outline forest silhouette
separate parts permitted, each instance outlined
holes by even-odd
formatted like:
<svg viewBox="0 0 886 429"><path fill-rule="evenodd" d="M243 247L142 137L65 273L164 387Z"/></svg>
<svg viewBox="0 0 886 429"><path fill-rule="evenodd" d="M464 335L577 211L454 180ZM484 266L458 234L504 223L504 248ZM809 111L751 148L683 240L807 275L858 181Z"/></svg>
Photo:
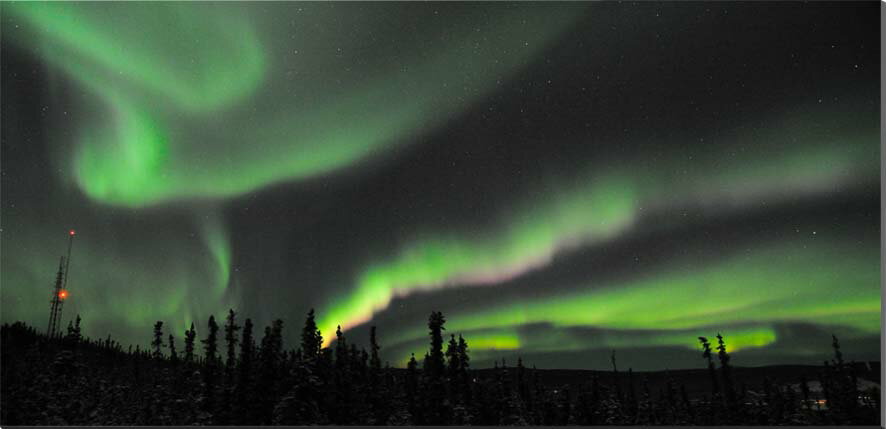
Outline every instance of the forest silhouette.
<svg viewBox="0 0 886 429"><path fill-rule="evenodd" d="M647 375L641 378L631 370L620 372L613 351L611 371L596 371L577 385L554 385L544 380L546 371L525 367L521 359L511 368L503 361L491 369L471 369L469 338L451 335L445 340L445 318L441 312L431 312L428 321L429 348L421 361L413 355L404 369L382 364L376 329L371 327L368 351L351 343L339 329L331 345L325 348L312 309L306 317L298 348L284 348L282 319L265 328L259 341L250 318L239 324L238 314L231 309L221 325L210 315L205 338L198 338L194 324L186 331L180 348L173 334L165 332L162 320L155 323L149 350L124 346L112 338L92 339L82 336L79 315L68 326L66 335L46 335L21 322L2 325L2 394L0 425L793 425L879 425L880 407L879 386L864 388L861 379L880 380L870 367L844 361L838 339L833 337L834 358L815 369L815 378L792 383L765 377L759 386L737 381L724 336L717 334L715 343L699 336L702 362L706 365L706 393L689 395L685 379L673 379L669 373L654 395Z"/></svg>

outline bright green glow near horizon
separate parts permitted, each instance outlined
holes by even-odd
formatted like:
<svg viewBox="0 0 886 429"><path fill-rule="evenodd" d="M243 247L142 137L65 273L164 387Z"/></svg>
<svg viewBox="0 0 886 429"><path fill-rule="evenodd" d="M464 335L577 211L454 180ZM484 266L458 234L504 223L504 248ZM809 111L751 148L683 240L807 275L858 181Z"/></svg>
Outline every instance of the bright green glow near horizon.
<svg viewBox="0 0 886 429"><path fill-rule="evenodd" d="M328 174L368 159L378 158L464 110L518 71L580 15L580 6L549 9L545 14L530 14L518 6L489 16L485 6L469 7L446 27L433 20L435 26L404 38L408 24L390 21L390 10L380 4L357 12L320 4L303 4L304 17L281 21L276 13L284 4L252 9L236 3L137 3L115 4L66 3L6 3L4 8L28 24L13 38L98 97L105 106L78 113L88 136L77 143L74 171L76 184L93 200L115 205L141 207L187 198L214 199L233 197L274 184ZM367 50L389 51L396 62L356 57ZM343 32L336 26L318 26L316 22L341 22L342 26L352 21L353 31ZM131 154L149 155L145 161L132 162ZM151 158L162 142L163 160Z"/></svg>
<svg viewBox="0 0 886 429"><path fill-rule="evenodd" d="M499 359L506 352L519 350L532 353L590 350L606 350L626 348L661 347L680 347L691 350L702 350L697 337L705 336L716 345L716 332L706 328L700 328L692 330L630 331L611 330L596 336L583 337L566 330L551 329L532 333L522 332L514 328L495 328L481 331L457 332L465 337L472 357L477 360ZM758 326L731 326L723 331L727 352L732 353L744 350L769 346L777 342L777 333L771 326L762 325ZM427 338L418 338L392 347L396 350L408 349L397 364L404 367L414 353L417 360L421 360L427 350Z"/></svg>
<svg viewBox="0 0 886 429"><path fill-rule="evenodd" d="M507 300L482 308L472 308L469 312L448 314L447 330L456 332L500 328L536 323L549 323L557 327L584 326L609 329L681 330L722 326L724 335L730 336L728 327L743 323L805 322L817 324L839 324L872 334L879 332L880 310L879 280L877 243L847 243L822 237L808 242L792 242L755 249L753 253L741 253L718 263L707 263L695 268L690 261L682 261L689 266L682 270L679 262L668 272L611 284L594 284L581 291L530 300ZM413 340L425 336L421 329L403 331L393 342ZM745 347L766 339L763 335L749 335L740 340ZM682 336L669 336L675 340Z"/></svg>
<svg viewBox="0 0 886 429"><path fill-rule="evenodd" d="M481 356L484 351L495 351L518 350L521 346L521 340L519 334L513 331L507 331L501 330L496 332L475 334L469 337L470 342L468 346L470 355L476 356L479 351ZM409 353L406 353L402 359L395 363L401 367L406 367L413 353L417 360L421 361L428 349L420 345L416 345L411 348ZM443 348L448 347L448 340L444 334L444 339L446 343Z"/></svg>
<svg viewBox="0 0 886 429"><path fill-rule="evenodd" d="M488 349L499 350L512 350L520 348L520 341L519 337L512 335L502 335L496 336L479 337L472 339L471 346L473 350L484 350Z"/></svg>
<svg viewBox="0 0 886 429"><path fill-rule="evenodd" d="M724 337L727 352L732 353L751 348L765 347L776 342L777 338L776 331L769 327L764 327L760 328L730 328L728 335ZM665 333L655 337L648 343L651 345L679 345L691 349L702 349L697 339L698 336L707 336L709 340L716 346L716 338L707 332L702 332L694 337Z"/></svg>

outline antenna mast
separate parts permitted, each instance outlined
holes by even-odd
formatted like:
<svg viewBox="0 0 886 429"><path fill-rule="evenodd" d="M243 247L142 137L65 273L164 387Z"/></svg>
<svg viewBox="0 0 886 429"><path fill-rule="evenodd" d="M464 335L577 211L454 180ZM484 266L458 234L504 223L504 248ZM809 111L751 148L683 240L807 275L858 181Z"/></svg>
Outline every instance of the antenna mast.
<svg viewBox="0 0 886 429"><path fill-rule="evenodd" d="M69 231L69 240L67 253L67 257L61 256L52 297L50 302L51 306L50 311L49 324L47 330L47 334L50 338L59 336L61 315L64 301L68 296L66 286L69 269L73 239L76 233L73 229Z"/></svg>
<svg viewBox="0 0 886 429"><path fill-rule="evenodd" d="M55 337L58 330L59 323L58 318L62 301L61 297L63 289L62 290L64 272L63 272L65 259L63 255L60 260L53 292L51 302L49 324L47 330L47 334L50 338Z"/></svg>

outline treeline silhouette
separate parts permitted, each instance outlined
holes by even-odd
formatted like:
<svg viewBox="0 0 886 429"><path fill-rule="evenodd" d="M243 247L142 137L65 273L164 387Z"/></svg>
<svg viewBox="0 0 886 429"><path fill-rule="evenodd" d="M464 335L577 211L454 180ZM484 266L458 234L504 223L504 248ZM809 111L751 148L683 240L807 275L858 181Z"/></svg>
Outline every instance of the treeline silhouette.
<svg viewBox="0 0 886 429"><path fill-rule="evenodd" d="M577 388L547 386L541 380L543 371L525 367L520 359L513 368L497 362L494 369L471 369L468 340L461 336L444 339L445 316L433 311L428 320L430 346L420 364L413 354L405 370L382 364L375 327L371 328L369 350L356 347L338 329L333 345L325 348L312 311L307 314L298 348L284 348L281 319L266 327L259 341L250 318L239 324L237 314L231 309L221 326L210 316L206 338L198 339L194 326L184 332L183 346L179 347L173 334L165 334L161 320L155 324L149 350L126 348L112 338L94 340L81 335L79 315L68 327L66 336L49 337L20 322L2 325L2 402L0 406L0 425L542 425L760 425L879 424L879 389L859 390L859 366L844 362L837 337L833 338L834 359L823 364L816 380L802 380L799 385L779 384L766 378L760 386L737 385L724 338L718 334L716 344L700 336L710 392L690 398L684 383L670 379L653 395L647 377L640 381L633 371L619 372L613 351L611 373L596 373ZM809 389L816 382L821 389Z"/></svg>

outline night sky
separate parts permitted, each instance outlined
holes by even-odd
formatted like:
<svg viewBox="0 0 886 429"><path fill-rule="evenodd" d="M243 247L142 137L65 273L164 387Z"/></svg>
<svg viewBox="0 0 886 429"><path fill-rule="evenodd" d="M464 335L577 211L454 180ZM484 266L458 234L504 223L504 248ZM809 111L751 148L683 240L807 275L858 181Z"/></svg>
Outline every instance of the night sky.
<svg viewBox="0 0 886 429"><path fill-rule="evenodd" d="M369 326L377 325L384 359L399 367L413 353L424 356L427 314L436 309L447 315L447 332L466 336L475 366L491 366L493 359L523 360L542 368L607 368L613 348L622 367L653 369L703 366L695 337L724 333L736 365L819 363L830 355L830 334L839 335L847 359L878 359L880 334L879 3L236 3L3 3L2 8L2 321L24 320L44 330L58 258L66 249L68 228L77 229L62 323L80 312L85 335L147 345L155 320L163 320L180 341L186 327L233 308L261 326L282 317L287 346L295 347L306 312L315 307L324 338L332 338L337 325L356 343L367 343Z"/></svg>

